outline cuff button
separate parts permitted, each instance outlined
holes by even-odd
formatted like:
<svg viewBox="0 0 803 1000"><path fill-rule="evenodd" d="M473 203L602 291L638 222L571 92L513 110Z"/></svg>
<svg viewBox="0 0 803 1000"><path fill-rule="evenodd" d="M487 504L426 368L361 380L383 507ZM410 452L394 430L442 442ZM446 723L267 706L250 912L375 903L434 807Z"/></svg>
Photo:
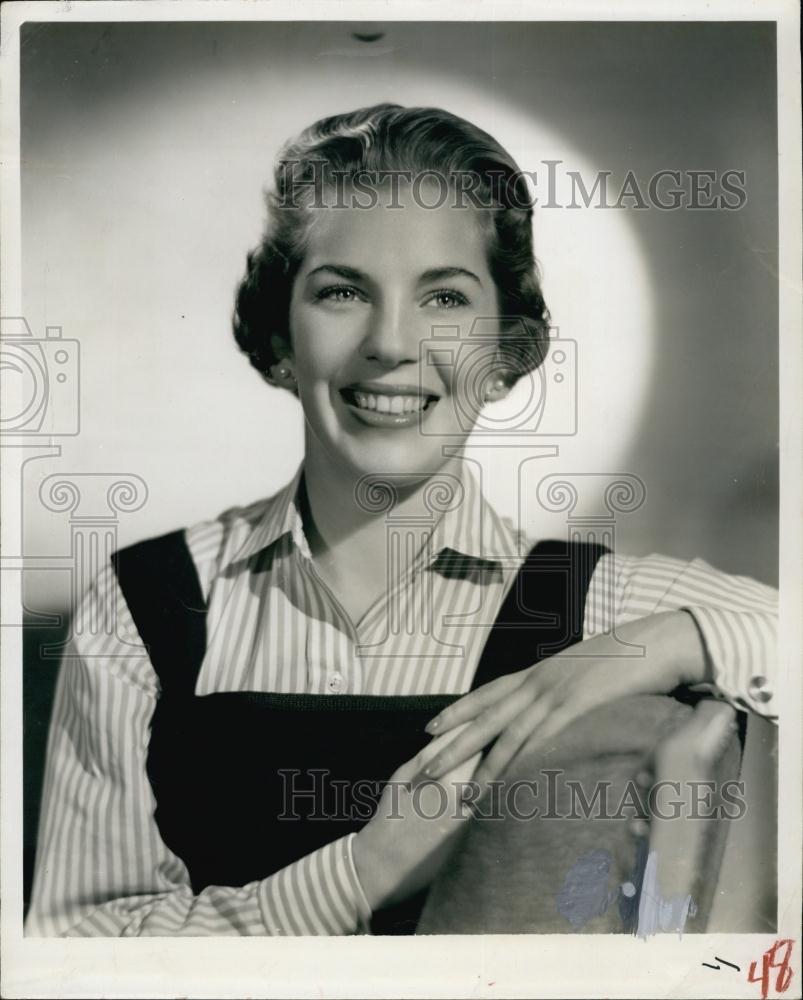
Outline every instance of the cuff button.
<svg viewBox="0 0 803 1000"><path fill-rule="evenodd" d="M762 675L757 675L752 677L749 683L749 692L751 697L756 701L762 703L766 703L771 699L772 695L766 686L768 682L766 677Z"/></svg>

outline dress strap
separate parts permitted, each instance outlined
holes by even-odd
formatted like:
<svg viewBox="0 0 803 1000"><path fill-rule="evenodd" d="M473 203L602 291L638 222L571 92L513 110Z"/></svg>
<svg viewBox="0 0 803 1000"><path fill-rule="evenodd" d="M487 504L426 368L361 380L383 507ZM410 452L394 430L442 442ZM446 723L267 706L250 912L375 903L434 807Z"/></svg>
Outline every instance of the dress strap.
<svg viewBox="0 0 803 1000"><path fill-rule="evenodd" d="M582 639L587 590L599 559L610 550L598 543L550 540L540 542L531 549L513 581L486 642L472 685L476 688L504 674L522 670Z"/></svg>
<svg viewBox="0 0 803 1000"><path fill-rule="evenodd" d="M188 546L184 530L179 530L115 551L111 558L122 592L165 694L189 695L193 693L206 648L206 605L196 567Z"/></svg>

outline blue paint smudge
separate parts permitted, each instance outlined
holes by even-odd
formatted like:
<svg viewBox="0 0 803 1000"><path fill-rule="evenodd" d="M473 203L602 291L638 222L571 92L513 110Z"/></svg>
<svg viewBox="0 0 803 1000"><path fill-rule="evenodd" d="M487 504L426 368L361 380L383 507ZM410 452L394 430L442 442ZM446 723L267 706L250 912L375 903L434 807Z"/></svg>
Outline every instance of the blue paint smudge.
<svg viewBox="0 0 803 1000"><path fill-rule="evenodd" d="M556 898L558 912L570 923L573 931L579 931L591 920L604 913L618 899L618 912L625 931L645 939L657 933L676 932L682 935L687 919L696 916L697 908L690 894L664 898L660 893L658 885L657 852L648 852L646 840L639 845L635 866L631 878L615 889L608 888L613 862L610 853L603 849L595 849L581 856L571 867Z"/></svg>
<svg viewBox="0 0 803 1000"><path fill-rule="evenodd" d="M569 922L574 930L580 930L593 918L604 913L618 895L618 891L611 890L608 886L613 859L607 850L595 849L580 857L566 874L563 885L556 897L557 909Z"/></svg>

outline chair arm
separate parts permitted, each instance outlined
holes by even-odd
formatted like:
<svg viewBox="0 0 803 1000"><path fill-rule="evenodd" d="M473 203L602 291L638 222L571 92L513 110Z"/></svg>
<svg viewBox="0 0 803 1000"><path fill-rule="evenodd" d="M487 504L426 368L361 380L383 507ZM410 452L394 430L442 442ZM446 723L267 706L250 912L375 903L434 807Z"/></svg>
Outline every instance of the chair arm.
<svg viewBox="0 0 803 1000"><path fill-rule="evenodd" d="M644 935L660 931L702 931L706 929L727 838L729 800L726 785L739 777L741 756L737 739L736 711L726 703L707 698L700 701L683 722L657 743L653 760L653 786L671 791L671 803L660 804L661 795L656 795L656 808L651 814L649 852L655 859L655 866L648 875L649 885L641 885L638 926ZM687 923L662 926L655 906L657 893L664 900L690 898L695 905Z"/></svg>
<svg viewBox="0 0 803 1000"><path fill-rule="evenodd" d="M488 796L477 804L478 816L470 821L428 895L416 933L635 933L641 913L641 885L651 850L660 853L660 889L664 896L690 893L698 911L685 930L704 931L721 859L728 823L715 819L662 819L656 827L649 805L654 780L713 782L713 804L720 803L719 786L725 778L738 778L741 753L728 706L706 700L695 710L669 696L638 695L599 707L543 745L534 736L506 769L496 819L488 818ZM513 801L507 791L526 782L537 785L536 793ZM521 805L534 805L538 811L532 818L521 818ZM688 788L678 798L688 809Z"/></svg>

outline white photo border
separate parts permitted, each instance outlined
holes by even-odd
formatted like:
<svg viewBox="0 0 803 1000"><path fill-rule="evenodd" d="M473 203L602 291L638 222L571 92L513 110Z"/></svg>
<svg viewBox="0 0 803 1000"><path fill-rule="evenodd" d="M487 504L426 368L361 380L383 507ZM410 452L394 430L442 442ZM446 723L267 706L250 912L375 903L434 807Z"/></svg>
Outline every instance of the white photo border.
<svg viewBox="0 0 803 1000"><path fill-rule="evenodd" d="M794 976L788 998L801 995L801 728L802 568L801 511L803 340L801 336L801 161L799 11L793 0L716 0L712 2L551 0L464 2L456 0L390 0L384 3L312 0L131 0L75 2L6 2L2 8L2 314L21 316L19 74L20 25L32 21L80 21L403 20L777 21L780 278L779 282L781 462L780 547L781 637L778 830L778 934L661 936L645 942L628 936L530 935L383 938L131 939L24 939L22 932L22 728L21 629L2 629L2 831L0 835L2 995L8 997L172 996L339 997L577 997L590 996L759 997L758 987L736 977L713 979L701 963L721 954L745 968L778 938L795 938ZM20 531L19 484L4 476L2 498L4 544ZM7 573L2 580L2 614L20 605L19 576Z"/></svg>

